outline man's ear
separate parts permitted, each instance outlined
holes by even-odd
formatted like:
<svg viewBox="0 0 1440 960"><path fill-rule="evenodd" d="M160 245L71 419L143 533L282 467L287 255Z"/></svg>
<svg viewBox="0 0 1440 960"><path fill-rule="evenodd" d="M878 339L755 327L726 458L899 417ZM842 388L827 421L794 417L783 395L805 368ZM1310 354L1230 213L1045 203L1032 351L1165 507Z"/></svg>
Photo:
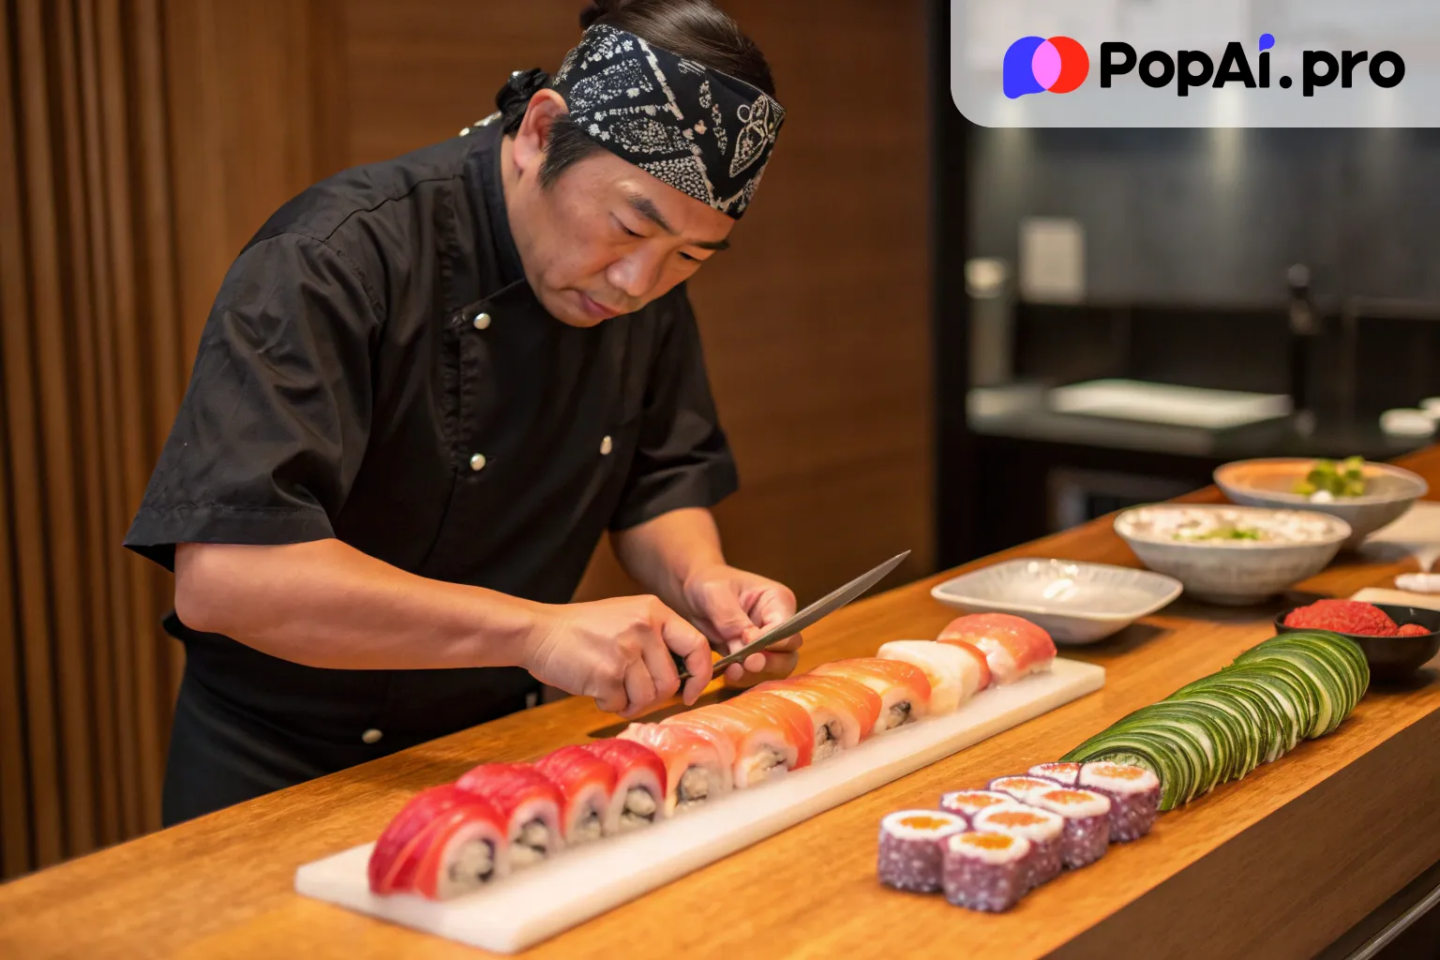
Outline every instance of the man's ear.
<svg viewBox="0 0 1440 960"><path fill-rule="evenodd" d="M557 118L568 114L568 105L558 92L548 88L537 91L529 102L525 116L516 133L512 154L518 175L537 174L544 159L552 128Z"/></svg>

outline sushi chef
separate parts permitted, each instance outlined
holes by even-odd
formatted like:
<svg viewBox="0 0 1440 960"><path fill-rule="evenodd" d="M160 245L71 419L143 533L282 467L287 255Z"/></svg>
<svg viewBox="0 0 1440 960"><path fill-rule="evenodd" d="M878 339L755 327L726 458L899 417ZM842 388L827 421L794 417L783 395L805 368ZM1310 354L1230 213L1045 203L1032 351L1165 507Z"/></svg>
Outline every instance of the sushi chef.
<svg viewBox="0 0 1440 960"><path fill-rule="evenodd" d="M162 817L171 824L525 708L547 684L630 718L680 689L672 652L695 674L682 692L692 702L710 677L711 650L731 651L794 613L794 596L782 583L727 565L709 508L737 489L737 471L715 410L685 282L729 246L732 228L750 208L784 117L762 52L707 0L610 0L583 13L584 36L552 77L536 69L514 74L496 99L500 110L444 142L389 162L346 171L305 191L278 211L243 250L225 278L204 331L188 390L125 545L175 572L175 608L164 625L188 650L168 757ZM570 603L598 540L607 533L624 568L653 595ZM730 669L783 676L794 666L794 644Z"/></svg>

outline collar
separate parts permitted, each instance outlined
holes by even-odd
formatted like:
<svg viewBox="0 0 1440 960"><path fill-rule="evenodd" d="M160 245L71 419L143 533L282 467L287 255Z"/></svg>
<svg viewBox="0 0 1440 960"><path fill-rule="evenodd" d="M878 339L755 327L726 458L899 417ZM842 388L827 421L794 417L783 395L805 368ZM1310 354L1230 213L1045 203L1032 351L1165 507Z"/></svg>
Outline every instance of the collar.
<svg viewBox="0 0 1440 960"><path fill-rule="evenodd" d="M472 198L482 207L486 223L482 225L481 235L488 235L499 270L502 284L508 286L525 281L523 264L513 238L504 196L501 166L501 140L503 135L498 113L466 129L466 136L476 139L467 161Z"/></svg>

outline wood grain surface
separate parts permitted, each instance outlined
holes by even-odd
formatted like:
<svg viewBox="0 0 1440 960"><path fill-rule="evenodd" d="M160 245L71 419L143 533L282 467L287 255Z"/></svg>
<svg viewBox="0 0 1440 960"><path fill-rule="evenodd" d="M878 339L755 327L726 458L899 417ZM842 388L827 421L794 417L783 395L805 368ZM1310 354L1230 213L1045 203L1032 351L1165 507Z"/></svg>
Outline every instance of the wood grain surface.
<svg viewBox="0 0 1440 960"><path fill-rule="evenodd" d="M1338 732L1164 817L1146 840L1113 848L1100 864L1050 883L1005 916L984 916L950 908L939 899L885 891L874 878L875 824L891 809L936 803L939 793L1048 760L1125 714L1224 664L1272 632L1268 622L1281 604L1237 610L1181 601L1100 645L1066 653L1107 666L1107 688L870 793L568 932L524 955L537 957L798 956L955 956L1036 957L1195 956L1309 957L1440 857L1440 810L1431 801L1440 785L1440 689L1434 664L1407 687L1373 689ZM570 700L538 708L92 855L0 887L0 956L344 957L474 957L477 951L366 918L292 893L293 872L300 864L373 838L410 795L483 761L528 759L614 723L585 702ZM885 639L934 635L951 615L927 596L937 576L842 609L810 633L801 666L872 651ZM1133 557L1104 520L999 556L1049 556L1136 565ZM1389 581L1402 566L1370 564L1348 555L1299 589L1338 597ZM1432 449L1405 462L1440 488L1440 453Z"/></svg>

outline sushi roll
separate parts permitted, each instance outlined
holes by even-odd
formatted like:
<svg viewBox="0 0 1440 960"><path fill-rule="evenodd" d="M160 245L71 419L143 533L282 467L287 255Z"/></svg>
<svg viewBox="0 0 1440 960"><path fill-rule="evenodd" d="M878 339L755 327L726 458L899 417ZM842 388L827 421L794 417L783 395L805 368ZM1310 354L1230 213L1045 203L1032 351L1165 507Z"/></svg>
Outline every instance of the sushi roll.
<svg viewBox="0 0 1440 960"><path fill-rule="evenodd" d="M983 810L998 806L1015 807L1022 806L1021 802L1009 794L988 790L949 791L941 796L940 809L965 817L969 823L974 816Z"/></svg>
<svg viewBox="0 0 1440 960"><path fill-rule="evenodd" d="M407 893L441 901L481 887L508 872L508 838L501 815L490 801L449 784L426 790L415 796L389 823L375 845L368 864L369 889L378 896Z"/></svg>
<svg viewBox="0 0 1440 960"><path fill-rule="evenodd" d="M963 832L968 828L963 818L945 812L929 810L906 810L890 814L883 819L880 828L877 872L881 882L893 888L915 892L937 892L943 888L943 842L949 837Z"/></svg>
<svg viewBox="0 0 1440 960"><path fill-rule="evenodd" d="M670 817L689 812L733 790L732 764L726 761L711 739L677 725L648 724L633 724L618 736L623 741L636 743L652 750L663 763L665 775L663 815Z"/></svg>
<svg viewBox="0 0 1440 960"><path fill-rule="evenodd" d="M991 780L987 786L989 790L1007 794L1024 803L1031 803L1034 797L1063 786L1058 781L1032 776L1008 776Z"/></svg>
<svg viewBox="0 0 1440 960"><path fill-rule="evenodd" d="M564 799L560 789L531 765L498 763L478 766L461 776L454 785L461 790L476 794L491 802L502 819L509 842L509 870L514 872L539 863L563 849L564 844L562 822Z"/></svg>
<svg viewBox="0 0 1440 960"><path fill-rule="evenodd" d="M783 773L809 764L813 752L814 730L808 714L795 702L770 694L748 693L728 702L709 706L667 718L661 725L679 727L694 731L710 740L730 767L734 789L746 789Z"/></svg>
<svg viewBox="0 0 1440 960"><path fill-rule="evenodd" d="M819 676L812 673L788 678L795 687L817 690L832 697L832 705L852 712L859 726L859 738L862 742L873 735L882 710L882 702L878 693L859 681L839 676Z"/></svg>
<svg viewBox="0 0 1440 960"><path fill-rule="evenodd" d="M1039 795L1031 802L1039 808L1059 815L1066 820L1062 837L1062 863L1065 868L1076 869L1094 862L1104 855L1110 842L1110 816L1112 805L1107 797L1094 791L1062 788Z"/></svg>
<svg viewBox="0 0 1440 960"><path fill-rule="evenodd" d="M958 649L970 657L974 664L972 681L974 686L972 694L990 686L993 679L987 658L983 652L968 641L957 638L947 638L943 637L936 642Z"/></svg>
<svg viewBox="0 0 1440 960"><path fill-rule="evenodd" d="M878 658L857 658L823 664L813 670L811 676L834 676L861 682L881 697L881 711L874 728L876 734L887 732L925 717L930 713L931 686L924 670L903 661Z"/></svg>
<svg viewBox="0 0 1440 960"><path fill-rule="evenodd" d="M1077 786L1083 789L1103 794L1111 800L1110 833L1112 841L1127 842L1140 838L1149 832L1158 814L1161 791L1160 781L1154 773L1141 767L1101 761L1082 764Z"/></svg>
<svg viewBox="0 0 1440 960"><path fill-rule="evenodd" d="M941 641L962 640L970 643L985 655L994 684L1012 683L1032 673L1048 670L1056 655L1056 649L1050 635L1042 628L1020 617L999 613L970 614L953 620L940 634Z"/></svg>
<svg viewBox="0 0 1440 960"><path fill-rule="evenodd" d="M1054 780L1063 786L1072 787L1077 787L1081 764L1074 762L1054 762L1040 764L1030 768L1028 773L1033 776Z"/></svg>
<svg viewBox="0 0 1440 960"><path fill-rule="evenodd" d="M944 895L949 903L974 910L990 912L1003 912L1018 903L1030 889L1027 874L1027 867L1032 855L1032 844L1022 836L971 831L948 837L943 845L942 878Z"/></svg>
<svg viewBox="0 0 1440 960"><path fill-rule="evenodd" d="M814 733L811 763L823 760L843 750L853 748L862 738L864 719L855 712L849 703L832 693L812 685L799 683L797 678L764 682L753 688L753 692L771 694L788 699L802 707L809 715Z"/></svg>
<svg viewBox="0 0 1440 960"><path fill-rule="evenodd" d="M607 739L585 744L582 748L610 766L616 778L609 808L605 811L603 831L606 836L624 833L650 825L667 816L667 769L660 757L653 749L631 740Z"/></svg>
<svg viewBox="0 0 1440 960"><path fill-rule="evenodd" d="M535 762L534 769L551 781L559 789L563 799L561 818L562 835L567 846L574 846L600 839L604 832L604 823L612 802L616 779L613 767L581 746L561 748Z"/></svg>
<svg viewBox="0 0 1440 960"><path fill-rule="evenodd" d="M997 807L982 811L973 817L972 828L978 832L995 833L1024 838L1029 841L1031 848L1025 860L1027 889L1040 886L1059 875L1063 866L1061 848L1065 822L1063 817L1049 811L1026 806L1017 808Z"/></svg>
<svg viewBox="0 0 1440 960"><path fill-rule="evenodd" d="M894 660L912 664L924 672L931 685L930 713L935 715L953 712L978 689L979 672L973 659L956 647L924 640L899 640L883 644L878 651L879 658Z"/></svg>

